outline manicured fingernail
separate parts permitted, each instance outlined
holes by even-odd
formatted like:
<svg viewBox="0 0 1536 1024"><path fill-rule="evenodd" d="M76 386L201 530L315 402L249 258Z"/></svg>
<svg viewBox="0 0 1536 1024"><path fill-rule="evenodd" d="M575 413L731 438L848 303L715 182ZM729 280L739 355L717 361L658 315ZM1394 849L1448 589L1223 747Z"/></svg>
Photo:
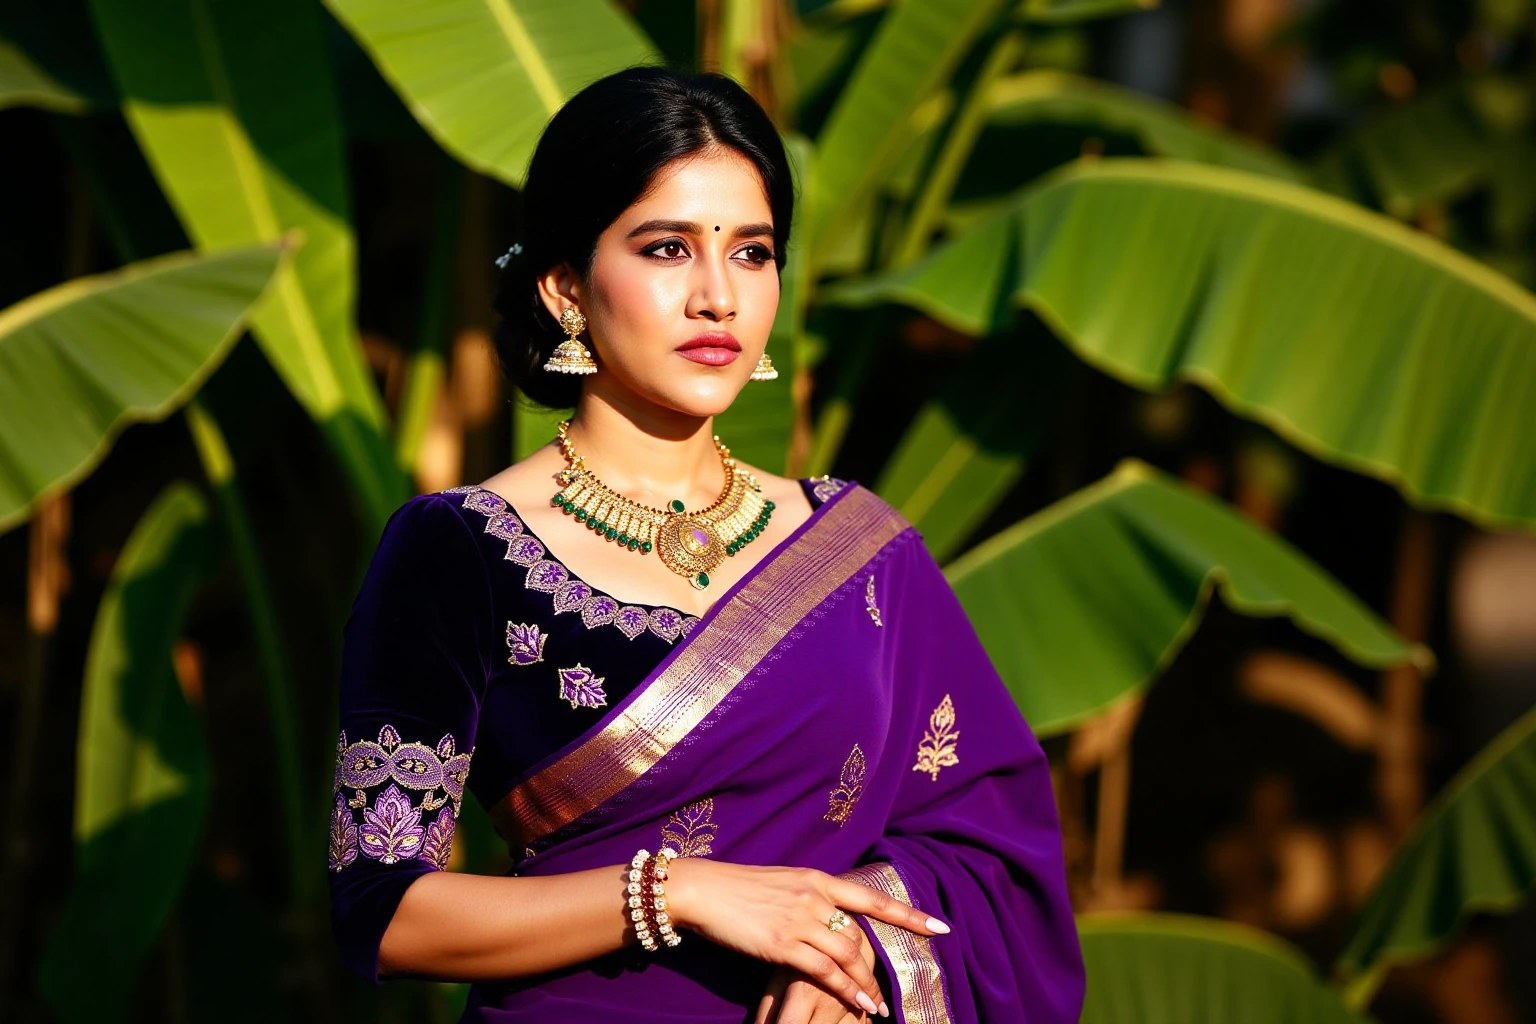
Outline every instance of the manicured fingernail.
<svg viewBox="0 0 1536 1024"><path fill-rule="evenodd" d="M865 992L859 991L857 995L857 1000L864 1009L871 1013L877 1012L877 1006L869 995Z"/></svg>
<svg viewBox="0 0 1536 1024"><path fill-rule="evenodd" d="M879 1005L879 1011L881 1016L888 1017L891 1015L887 1003L883 999Z"/></svg>
<svg viewBox="0 0 1536 1024"><path fill-rule="evenodd" d="M927 917L926 922L927 926L932 930L942 934L947 934L951 932L951 928L947 924L933 917Z"/></svg>

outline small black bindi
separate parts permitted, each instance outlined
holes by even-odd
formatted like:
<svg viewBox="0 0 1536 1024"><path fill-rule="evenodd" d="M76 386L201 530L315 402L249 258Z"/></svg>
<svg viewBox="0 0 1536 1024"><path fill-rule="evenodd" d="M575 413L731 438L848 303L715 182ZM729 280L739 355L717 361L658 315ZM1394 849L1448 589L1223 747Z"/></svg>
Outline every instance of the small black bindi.
<svg viewBox="0 0 1536 1024"><path fill-rule="evenodd" d="M720 229L720 228L717 224L714 228L714 229L717 233Z"/></svg>

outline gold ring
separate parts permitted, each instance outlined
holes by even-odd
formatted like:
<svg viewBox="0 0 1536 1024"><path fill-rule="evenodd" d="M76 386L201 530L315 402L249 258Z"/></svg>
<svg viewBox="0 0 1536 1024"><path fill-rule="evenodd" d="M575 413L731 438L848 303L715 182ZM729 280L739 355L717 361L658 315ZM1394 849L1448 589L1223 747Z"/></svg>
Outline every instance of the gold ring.
<svg viewBox="0 0 1536 1024"><path fill-rule="evenodd" d="M849 924L851 919L839 908L829 919L827 923L829 930L835 933L843 929Z"/></svg>

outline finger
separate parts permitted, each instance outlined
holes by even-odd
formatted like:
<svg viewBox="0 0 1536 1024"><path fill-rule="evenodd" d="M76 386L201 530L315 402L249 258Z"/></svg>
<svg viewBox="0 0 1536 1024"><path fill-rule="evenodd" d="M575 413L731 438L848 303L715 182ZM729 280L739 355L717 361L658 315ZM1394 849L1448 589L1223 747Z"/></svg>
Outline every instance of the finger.
<svg viewBox="0 0 1536 1024"><path fill-rule="evenodd" d="M854 983L855 989L850 998L844 995L850 1007L858 1007L875 1014L882 1001L883 995L870 967L865 961L861 949L864 939L861 929L851 923L839 932L833 932L823 924L810 926L809 933L803 938L835 962L838 972Z"/></svg>
<svg viewBox="0 0 1536 1024"><path fill-rule="evenodd" d="M948 934L951 929L948 924L904 902L868 886L832 876L833 880L828 887L828 896L840 907L900 926L922 935Z"/></svg>
<svg viewBox="0 0 1536 1024"><path fill-rule="evenodd" d="M780 1017L786 990L793 976L789 974L781 967L774 972L760 1002L754 1024L774 1024Z"/></svg>
<svg viewBox="0 0 1536 1024"><path fill-rule="evenodd" d="M789 955L789 962L828 993L842 1000L848 1009L856 1009L862 1006L861 996L865 999L870 998L860 984L850 977L834 957L813 943L803 941L794 945ZM838 938L828 932L830 938Z"/></svg>

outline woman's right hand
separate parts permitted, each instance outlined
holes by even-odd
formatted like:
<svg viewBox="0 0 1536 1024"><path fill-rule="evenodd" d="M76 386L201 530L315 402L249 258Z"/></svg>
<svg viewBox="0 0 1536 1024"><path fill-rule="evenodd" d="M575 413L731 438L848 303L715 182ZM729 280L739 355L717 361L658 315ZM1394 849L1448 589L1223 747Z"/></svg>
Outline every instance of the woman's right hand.
<svg viewBox="0 0 1536 1024"><path fill-rule="evenodd" d="M835 909L864 914L923 935L943 934L950 929L907 904L869 887L811 868L740 865L701 858L674 859L668 868L667 911L672 922L714 942L761 960L796 968L847 1002L875 1014L884 1006L881 990L861 950L866 938L855 922L835 933L826 926Z"/></svg>

